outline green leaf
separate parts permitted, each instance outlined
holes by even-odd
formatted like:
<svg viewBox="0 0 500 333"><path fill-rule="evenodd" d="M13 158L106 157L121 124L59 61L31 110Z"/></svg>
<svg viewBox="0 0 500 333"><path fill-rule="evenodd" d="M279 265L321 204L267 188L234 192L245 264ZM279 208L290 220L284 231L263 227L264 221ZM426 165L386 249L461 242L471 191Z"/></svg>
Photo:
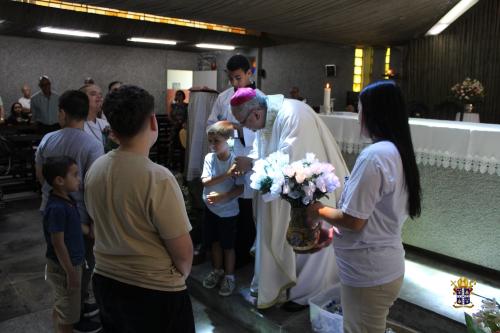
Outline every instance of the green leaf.
<svg viewBox="0 0 500 333"><path fill-rule="evenodd" d="M475 323L473 319L469 314L465 313L464 313L467 330L468 333L484 333L484 331Z"/></svg>

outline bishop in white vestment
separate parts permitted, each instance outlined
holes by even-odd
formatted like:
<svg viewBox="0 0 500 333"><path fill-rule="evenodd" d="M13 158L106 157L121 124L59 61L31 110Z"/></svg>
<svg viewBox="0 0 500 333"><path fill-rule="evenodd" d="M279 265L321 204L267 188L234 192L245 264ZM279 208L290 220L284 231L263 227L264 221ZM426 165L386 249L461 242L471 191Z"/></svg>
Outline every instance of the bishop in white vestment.
<svg viewBox="0 0 500 333"><path fill-rule="evenodd" d="M276 304L280 299L280 295L289 288L288 300L305 306L310 298L331 287L339 281L333 246L329 246L314 254L296 254L286 240L286 232L290 218L290 204L284 200L279 199L266 203L258 193L253 201L257 227L255 277L258 281L258 293L257 304L258 308L267 308ZM256 131L253 158L261 159L278 150L289 155L291 162L305 158L306 153L314 153L320 162L329 162L336 168L335 172L343 185L345 176L349 173L338 146L330 131L316 113L306 104L296 100L285 99L283 95L272 95L266 96L248 88L240 88L231 99L232 111L236 119L244 126ZM324 201L334 206L342 191L342 185ZM243 171L247 171L252 167L248 161L241 160L241 164L237 162L239 168Z"/></svg>

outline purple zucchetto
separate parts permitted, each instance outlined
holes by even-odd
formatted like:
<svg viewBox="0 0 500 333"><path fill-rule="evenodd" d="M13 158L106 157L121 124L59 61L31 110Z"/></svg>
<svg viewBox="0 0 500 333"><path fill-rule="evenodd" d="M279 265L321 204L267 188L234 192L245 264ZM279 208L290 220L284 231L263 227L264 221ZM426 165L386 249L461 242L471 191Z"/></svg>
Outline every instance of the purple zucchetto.
<svg viewBox="0 0 500 333"><path fill-rule="evenodd" d="M255 98L256 96L256 91L252 88L239 88L234 94L231 99L230 101L230 105L233 106L238 106L243 104Z"/></svg>

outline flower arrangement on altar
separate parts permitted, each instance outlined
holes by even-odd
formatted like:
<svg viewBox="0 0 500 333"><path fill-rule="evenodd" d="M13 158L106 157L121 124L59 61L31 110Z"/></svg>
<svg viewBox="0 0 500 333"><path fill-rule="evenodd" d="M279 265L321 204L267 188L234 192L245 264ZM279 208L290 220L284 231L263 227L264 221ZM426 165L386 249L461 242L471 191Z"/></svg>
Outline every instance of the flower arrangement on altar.
<svg viewBox="0 0 500 333"><path fill-rule="evenodd" d="M465 104L472 104L481 101L484 97L485 93L484 92L484 88L480 81L476 79L472 79L467 77L464 81L460 83L456 83L456 84L452 86L451 90L455 98L461 102Z"/></svg>
<svg viewBox="0 0 500 333"><path fill-rule="evenodd" d="M289 163L289 155L279 152L271 153L266 159L257 160L254 165L253 169L254 173L250 176L251 182L251 187L261 192L265 201L270 201L280 197L290 203L292 207L304 207L334 191L340 185L338 177L334 173L335 168L330 163L322 163L311 153L307 153L305 159Z"/></svg>
<svg viewBox="0 0 500 333"><path fill-rule="evenodd" d="M468 331L474 333L496 333L500 332L500 305L494 298L492 299L485 298L482 302L481 310L471 316L465 313L465 319Z"/></svg>

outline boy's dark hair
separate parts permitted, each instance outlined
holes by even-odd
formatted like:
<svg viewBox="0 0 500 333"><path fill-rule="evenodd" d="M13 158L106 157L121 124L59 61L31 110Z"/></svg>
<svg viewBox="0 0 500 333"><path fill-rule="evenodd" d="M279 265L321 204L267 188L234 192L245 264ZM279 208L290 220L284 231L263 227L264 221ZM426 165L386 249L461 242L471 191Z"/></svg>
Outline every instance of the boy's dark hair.
<svg viewBox="0 0 500 333"><path fill-rule="evenodd" d="M53 181L54 183L55 178L59 176L65 178L69 170L72 165L77 164L73 158L66 156L59 156L55 157L48 157L42 167L42 173L44 178L49 185L53 186Z"/></svg>
<svg viewBox="0 0 500 333"><path fill-rule="evenodd" d="M143 129L146 121L154 111L154 97L145 90L139 87L131 85L124 85L119 90L109 93L106 97L103 104L103 111L114 132L119 136L127 138L133 137Z"/></svg>
<svg viewBox="0 0 500 333"><path fill-rule="evenodd" d="M246 73L250 68L250 64L248 60L245 56L238 54L233 56L228 60L228 61L226 65L227 70L230 71L234 71L240 69L244 72Z"/></svg>
<svg viewBox="0 0 500 333"><path fill-rule="evenodd" d="M121 84L119 85L124 84L120 81L111 81L113 82L109 83L108 87L108 91L110 91L112 86L116 84Z"/></svg>
<svg viewBox="0 0 500 333"><path fill-rule="evenodd" d="M59 98L59 108L64 110L65 114L72 119L77 120L86 120L88 115L89 109L89 101L87 95L83 92L76 90L68 90L62 94Z"/></svg>
<svg viewBox="0 0 500 333"><path fill-rule="evenodd" d="M207 135L217 135L222 137L226 139L228 139L232 137L234 133L234 128L230 122L228 121L220 121L210 125L207 129Z"/></svg>

